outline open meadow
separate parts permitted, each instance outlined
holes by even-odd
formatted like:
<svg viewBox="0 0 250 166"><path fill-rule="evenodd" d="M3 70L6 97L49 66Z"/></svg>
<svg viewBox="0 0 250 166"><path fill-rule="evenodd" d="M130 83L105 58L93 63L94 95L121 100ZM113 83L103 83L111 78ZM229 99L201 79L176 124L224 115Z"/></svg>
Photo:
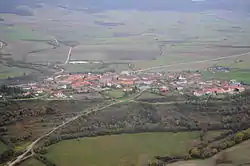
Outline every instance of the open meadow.
<svg viewBox="0 0 250 166"><path fill-rule="evenodd" d="M241 82L241 81L248 84L250 83L250 70L246 69L247 70L241 69L233 69L229 72L219 72L213 73L209 71L203 71L202 74L204 78L205 79L209 80L213 79L224 80L236 80Z"/></svg>
<svg viewBox="0 0 250 166"><path fill-rule="evenodd" d="M6 79L10 77L10 78L13 77L17 77L27 75L31 73L32 71L32 70L24 68L12 67L7 66L3 65L0 64L0 79Z"/></svg>
<svg viewBox="0 0 250 166"><path fill-rule="evenodd" d="M46 165L39 161L35 159L29 159L20 164L20 166L46 166Z"/></svg>
<svg viewBox="0 0 250 166"><path fill-rule="evenodd" d="M130 166L132 165L139 166L151 159L155 156L174 155L183 155L187 154L189 149L193 146L199 142L199 132L181 132L177 133L165 132L154 132L152 133L126 134L103 136L88 138L83 138L79 140L66 140L58 143L49 147L46 156L48 160L60 166L67 166L72 164L75 166L81 165L96 166L102 165L105 166L115 166L119 165L126 166ZM221 131L210 131L207 135L207 139L211 139L219 135L223 132Z"/></svg>
<svg viewBox="0 0 250 166"><path fill-rule="evenodd" d="M131 134L126 134L107 136L103 136L91 138L85 138L78 140L71 140L63 141L50 147L46 156L48 159L60 166L67 166L71 165L78 166L86 165L91 166L116 166L121 165L126 166L135 164L136 165L140 165L141 162L146 162L153 157L157 155L185 154L192 145L192 144L199 136L198 132L185 132L183 133L153 133Z"/></svg>

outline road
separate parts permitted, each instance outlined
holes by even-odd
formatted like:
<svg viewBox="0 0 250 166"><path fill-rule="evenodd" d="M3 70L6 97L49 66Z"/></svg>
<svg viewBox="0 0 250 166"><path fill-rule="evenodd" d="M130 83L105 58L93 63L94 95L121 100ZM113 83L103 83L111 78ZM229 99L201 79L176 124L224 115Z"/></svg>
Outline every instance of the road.
<svg viewBox="0 0 250 166"><path fill-rule="evenodd" d="M29 153L33 153L33 149L36 144L42 139L49 136L57 130L61 128L71 122L91 112L84 113L85 114L80 114L72 118L58 126L51 130L51 131L40 137L34 141L27 147L25 152L16 158L15 160L8 163L8 166L14 166L22 161L26 158ZM193 64L203 63L211 61L220 61L218 60L233 58L243 56L250 54L250 52L248 52L246 53L240 54L223 57L205 60L190 62L186 62L175 64L165 65L148 68L140 70L133 71L134 73L141 72L149 71L150 70L163 68L176 66L180 65ZM139 96L146 90L142 91L132 99L123 100L114 102L101 108L90 111L92 112L94 111L94 112L103 110L117 104L124 102L131 101L138 96ZM67 64L71 53L72 47L71 47L68 54L67 60L66 60L65 64ZM31 154L30 156L32 156Z"/></svg>
<svg viewBox="0 0 250 166"><path fill-rule="evenodd" d="M69 64L68 63L70 59L72 48L73 47L70 47L67 57L66 62L65 60L65 64Z"/></svg>

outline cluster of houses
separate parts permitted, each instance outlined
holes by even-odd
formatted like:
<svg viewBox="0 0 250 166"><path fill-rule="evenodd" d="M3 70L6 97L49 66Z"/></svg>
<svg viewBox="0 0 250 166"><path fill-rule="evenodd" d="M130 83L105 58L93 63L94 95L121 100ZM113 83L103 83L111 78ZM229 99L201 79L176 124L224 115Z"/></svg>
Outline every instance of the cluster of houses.
<svg viewBox="0 0 250 166"><path fill-rule="evenodd" d="M140 91L147 89L154 92L163 93L168 93L176 92L182 94L187 93L192 94L196 96L200 96L213 94L218 95L218 94L233 93L241 92L245 91L245 87L235 80L227 81L221 81L215 80L203 81L200 73L196 72L167 73L154 72L148 73L139 73L137 74L125 71L119 74L109 72L102 74L94 74L90 73L86 74L64 74L52 77L46 79L42 82L37 83L33 83L22 85L17 85L27 91L24 95L29 95L31 94L36 97L42 96L46 94L49 98L72 98L75 93L77 94L88 93L91 95L92 92L97 92L106 91L114 89L119 89L125 92Z"/></svg>
<svg viewBox="0 0 250 166"><path fill-rule="evenodd" d="M98 91L106 90L110 88L121 89L124 91L131 91L135 88L139 89L139 90L147 88L151 88L149 87L154 86L160 85L158 81L164 75L159 73L155 74L146 74L138 76L139 75L127 74L121 74L111 73L107 72L109 73L99 74L93 74L89 73L89 74L63 75L59 76L54 82L58 85L62 85L65 89L69 87L78 92L82 92L85 88L85 90L90 89L94 89Z"/></svg>
<svg viewBox="0 0 250 166"><path fill-rule="evenodd" d="M245 91L245 87L242 86L240 82L238 82L235 80L230 80L232 81L221 83L219 80L216 85L215 83L216 86L212 87L208 87L198 91L194 91L193 95L194 94L196 96L211 95L226 94L226 93L228 94L232 94Z"/></svg>

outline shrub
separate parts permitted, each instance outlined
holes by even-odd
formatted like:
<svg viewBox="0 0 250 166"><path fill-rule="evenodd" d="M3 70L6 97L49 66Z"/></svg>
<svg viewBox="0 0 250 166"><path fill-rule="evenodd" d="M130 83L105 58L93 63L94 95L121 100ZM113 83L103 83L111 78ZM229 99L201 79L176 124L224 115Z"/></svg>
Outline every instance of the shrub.
<svg viewBox="0 0 250 166"><path fill-rule="evenodd" d="M196 158L200 158L201 157L201 153L200 149L199 149L195 147L191 149L190 148L189 155L190 153L191 157Z"/></svg>
<svg viewBox="0 0 250 166"><path fill-rule="evenodd" d="M215 147L214 149L213 147L212 152L213 155L218 153L218 151Z"/></svg>
<svg viewBox="0 0 250 166"><path fill-rule="evenodd" d="M245 134L243 132L239 132L235 134L234 139L235 142L238 143L242 142L244 138Z"/></svg>

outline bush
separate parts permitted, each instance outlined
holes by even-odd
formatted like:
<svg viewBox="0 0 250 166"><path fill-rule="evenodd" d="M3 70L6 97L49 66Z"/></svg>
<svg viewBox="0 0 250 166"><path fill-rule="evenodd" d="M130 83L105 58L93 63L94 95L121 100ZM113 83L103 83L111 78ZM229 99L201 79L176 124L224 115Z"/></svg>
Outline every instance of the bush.
<svg viewBox="0 0 250 166"><path fill-rule="evenodd" d="M42 155L35 155L35 159L39 160L41 162L47 166L56 166L56 164L55 164L50 161L45 157Z"/></svg>
<svg viewBox="0 0 250 166"><path fill-rule="evenodd" d="M238 143L242 142L245 136L246 135L242 132L239 132L235 134L234 139L235 142Z"/></svg>
<svg viewBox="0 0 250 166"><path fill-rule="evenodd" d="M190 149L189 154L190 154L192 158L200 158L201 156L201 152L199 148L193 147L195 148Z"/></svg>
<svg viewBox="0 0 250 166"><path fill-rule="evenodd" d="M236 144L235 141L231 140L230 140L226 142L227 146L227 147L231 147L235 145Z"/></svg>
<svg viewBox="0 0 250 166"><path fill-rule="evenodd" d="M218 153L219 151L215 148L212 149L212 154L214 155Z"/></svg>
<svg viewBox="0 0 250 166"><path fill-rule="evenodd" d="M213 154L212 149L208 148L204 148L201 152L201 158L205 159L206 158L211 157Z"/></svg>
<svg viewBox="0 0 250 166"><path fill-rule="evenodd" d="M0 155L0 164L2 164L10 160L14 155L15 154L13 149L9 149L5 151Z"/></svg>

